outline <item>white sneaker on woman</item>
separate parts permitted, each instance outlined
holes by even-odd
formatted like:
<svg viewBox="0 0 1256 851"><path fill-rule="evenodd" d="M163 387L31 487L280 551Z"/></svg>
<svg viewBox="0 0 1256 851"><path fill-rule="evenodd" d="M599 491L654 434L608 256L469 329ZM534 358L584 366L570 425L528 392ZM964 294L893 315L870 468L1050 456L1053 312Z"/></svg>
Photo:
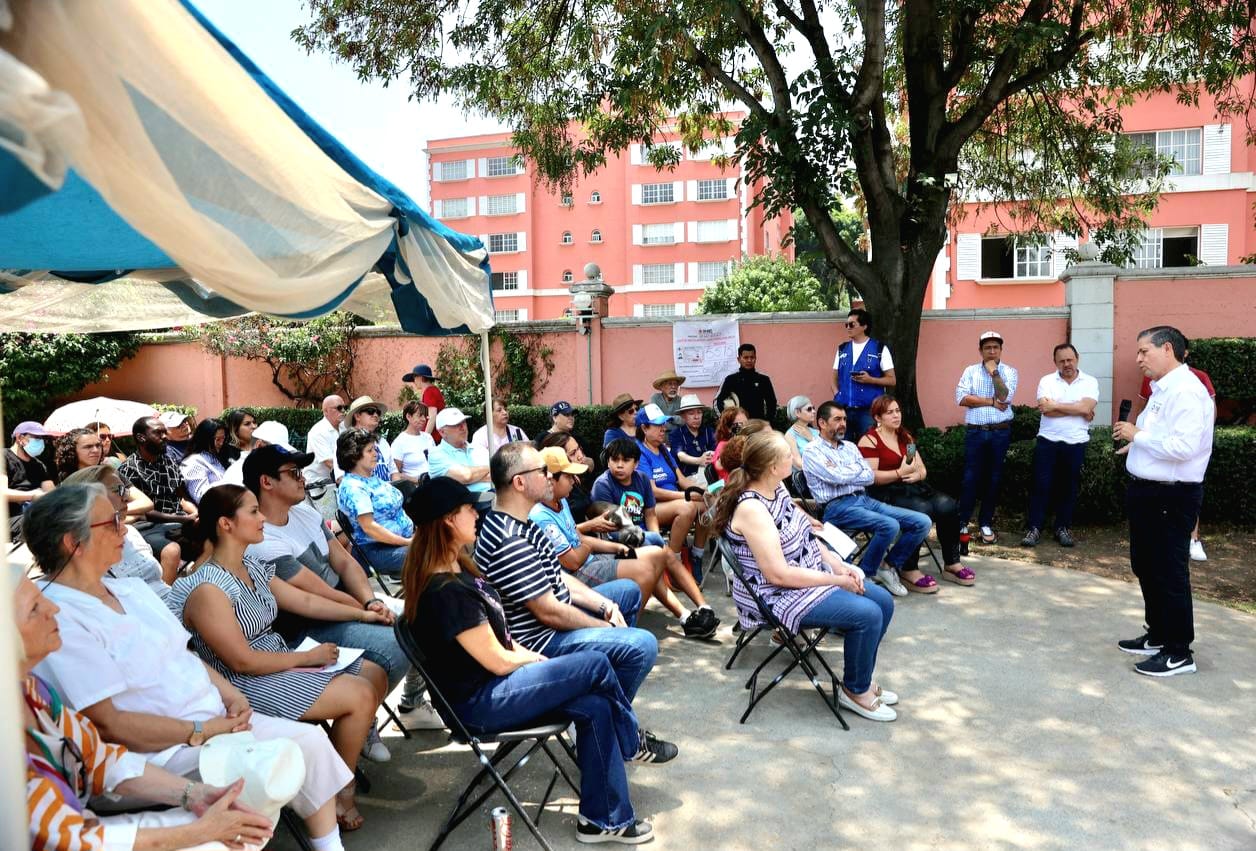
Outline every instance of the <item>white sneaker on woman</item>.
<svg viewBox="0 0 1256 851"><path fill-rule="evenodd" d="M1207 556L1202 545L1202 541L1198 539L1192 539L1190 542L1189 554L1191 560L1203 562L1207 560Z"/></svg>
<svg viewBox="0 0 1256 851"><path fill-rule="evenodd" d="M875 701L873 710L863 706L847 695L844 689L838 691L838 703L842 708L847 709L868 720L884 722L894 721L897 717L896 711L879 698Z"/></svg>
<svg viewBox="0 0 1256 851"><path fill-rule="evenodd" d="M902 583L896 570L887 567L883 567L876 572L875 580L884 587L892 596L901 597L907 596L908 592L906 588Z"/></svg>

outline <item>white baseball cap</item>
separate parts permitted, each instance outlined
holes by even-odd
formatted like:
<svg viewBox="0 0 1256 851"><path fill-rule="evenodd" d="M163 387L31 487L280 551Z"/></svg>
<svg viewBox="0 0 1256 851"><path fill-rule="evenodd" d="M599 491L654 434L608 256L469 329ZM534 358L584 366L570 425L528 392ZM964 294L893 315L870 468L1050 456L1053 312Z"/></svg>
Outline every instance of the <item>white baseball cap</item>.
<svg viewBox="0 0 1256 851"><path fill-rule="evenodd" d="M467 420L468 416L464 414L461 410L452 407L448 407L443 409L437 414L435 422L435 428L440 429L460 424Z"/></svg>
<svg viewBox="0 0 1256 851"><path fill-rule="evenodd" d="M265 421L257 425L252 435L253 439L265 441L267 444L276 445L293 452L297 451L289 443L289 432L286 426L277 421Z"/></svg>

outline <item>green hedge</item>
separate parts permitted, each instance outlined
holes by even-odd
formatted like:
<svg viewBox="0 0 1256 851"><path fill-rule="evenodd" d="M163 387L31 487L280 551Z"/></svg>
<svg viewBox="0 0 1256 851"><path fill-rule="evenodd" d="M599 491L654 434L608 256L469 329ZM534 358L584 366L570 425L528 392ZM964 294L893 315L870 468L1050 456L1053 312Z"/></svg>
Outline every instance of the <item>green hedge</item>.
<svg viewBox="0 0 1256 851"><path fill-rule="evenodd" d="M1208 373L1219 398L1247 402L1256 402L1256 381L1252 381L1256 373L1256 338L1205 338L1191 341L1189 360L1191 365Z"/></svg>

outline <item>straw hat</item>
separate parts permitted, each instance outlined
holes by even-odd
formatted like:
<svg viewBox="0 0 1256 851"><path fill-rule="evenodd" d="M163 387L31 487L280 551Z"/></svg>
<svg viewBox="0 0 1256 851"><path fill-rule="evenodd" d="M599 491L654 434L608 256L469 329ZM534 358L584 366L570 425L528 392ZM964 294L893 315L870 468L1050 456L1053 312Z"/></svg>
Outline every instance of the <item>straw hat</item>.
<svg viewBox="0 0 1256 851"><path fill-rule="evenodd" d="M354 399L345 416L347 422L352 423L354 415L361 409L365 407L374 407L380 410L381 415L389 410L386 404L374 400L369 396L361 396Z"/></svg>
<svg viewBox="0 0 1256 851"><path fill-rule="evenodd" d="M670 381L676 381L679 385L683 385L686 379L682 376L676 374L674 370L670 369L659 375L654 381L652 385L655 390L660 390L663 383Z"/></svg>
<svg viewBox="0 0 1256 851"><path fill-rule="evenodd" d="M688 410L699 409L703 409L706 407L700 400L696 394L687 394L681 397L680 402L675 412L678 414Z"/></svg>

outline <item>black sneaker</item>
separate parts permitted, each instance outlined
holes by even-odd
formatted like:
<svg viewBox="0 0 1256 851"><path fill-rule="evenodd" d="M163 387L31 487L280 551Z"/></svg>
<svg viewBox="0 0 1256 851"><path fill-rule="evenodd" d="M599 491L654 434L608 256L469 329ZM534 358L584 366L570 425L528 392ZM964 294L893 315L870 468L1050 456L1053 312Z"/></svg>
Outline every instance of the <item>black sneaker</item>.
<svg viewBox="0 0 1256 851"><path fill-rule="evenodd" d="M698 609L698 611L702 612L707 620L709 621L712 626L717 628L721 622L712 609L708 606L703 606Z"/></svg>
<svg viewBox="0 0 1256 851"><path fill-rule="evenodd" d="M1075 541L1069 529L1065 528L1060 528L1055 531L1055 536L1060 546L1065 547L1075 547Z"/></svg>
<svg viewBox="0 0 1256 851"><path fill-rule="evenodd" d="M1154 656L1160 653L1163 649L1163 645L1153 644L1150 640L1149 634L1145 634L1137 638L1118 641L1118 646L1122 651L1136 655L1149 656Z"/></svg>
<svg viewBox="0 0 1256 851"><path fill-rule="evenodd" d="M602 829L580 817L578 821L576 839L582 843L599 843L610 842L624 844L640 844L650 841L653 837L652 827L649 822L638 820L627 826L614 830Z"/></svg>
<svg viewBox="0 0 1256 851"><path fill-rule="evenodd" d="M1040 542L1041 536L1039 529L1035 528L1030 528L1023 538L1020 545L1023 547L1034 547Z"/></svg>
<svg viewBox="0 0 1256 851"><path fill-rule="evenodd" d="M686 638L709 638L715 634L718 622L714 620L713 613L709 610L693 610L681 625Z"/></svg>
<svg viewBox="0 0 1256 851"><path fill-rule="evenodd" d="M1188 650L1184 653L1172 653L1163 651L1135 665L1135 671L1141 674L1157 677L1168 677L1197 671L1192 655Z"/></svg>
<svg viewBox="0 0 1256 851"><path fill-rule="evenodd" d="M669 762L678 755L678 747L674 744L658 738L646 730L640 730L640 742L638 751L627 761L635 763L650 763L659 764Z"/></svg>

